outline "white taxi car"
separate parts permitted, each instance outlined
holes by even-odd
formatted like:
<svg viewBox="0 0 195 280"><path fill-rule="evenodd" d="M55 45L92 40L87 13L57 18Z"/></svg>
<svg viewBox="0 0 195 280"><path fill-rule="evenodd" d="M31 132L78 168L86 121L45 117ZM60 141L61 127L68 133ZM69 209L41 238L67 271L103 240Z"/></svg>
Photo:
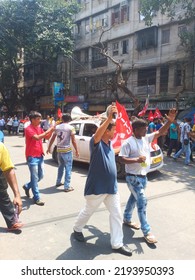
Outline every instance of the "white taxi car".
<svg viewBox="0 0 195 280"><path fill-rule="evenodd" d="M95 119L89 119L83 120L79 119L81 120L75 120L70 122L71 125L74 126L76 133L75 137L77 145L79 152L79 158L76 157L74 147L73 150L73 157L74 161L78 161L82 162L89 163L90 159L89 142L92 136L95 132L96 130L99 126L99 121ZM160 148L156 143L155 146L155 151L152 146L150 146L151 164L149 172L151 172L160 169L163 165L163 154ZM120 179L124 178L125 174L125 169L124 164L121 164L118 159L118 155L116 155L117 175L118 178ZM57 151L56 142L55 140L50 150L50 153L52 153L52 157L57 163Z"/></svg>

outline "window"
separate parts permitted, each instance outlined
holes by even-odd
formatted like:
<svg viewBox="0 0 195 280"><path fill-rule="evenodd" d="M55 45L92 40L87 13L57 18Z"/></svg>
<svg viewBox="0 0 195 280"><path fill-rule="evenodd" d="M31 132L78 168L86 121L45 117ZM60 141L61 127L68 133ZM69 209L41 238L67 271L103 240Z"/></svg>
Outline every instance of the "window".
<svg viewBox="0 0 195 280"><path fill-rule="evenodd" d="M168 44L170 41L170 29L164 29L166 30L162 30L162 33L161 44Z"/></svg>
<svg viewBox="0 0 195 280"><path fill-rule="evenodd" d="M83 136L85 136L92 137L95 132L96 132L97 128L98 127L94 124L86 124L84 125Z"/></svg>
<svg viewBox="0 0 195 280"><path fill-rule="evenodd" d="M81 22L78 22L76 25L77 28L76 33L80 35L81 33Z"/></svg>
<svg viewBox="0 0 195 280"><path fill-rule="evenodd" d="M121 42L122 44L122 54L128 54L128 45L129 41L127 40L125 40Z"/></svg>
<svg viewBox="0 0 195 280"><path fill-rule="evenodd" d="M84 61L86 64L89 60L89 49L85 49L84 52Z"/></svg>
<svg viewBox="0 0 195 280"><path fill-rule="evenodd" d="M123 23L127 21L129 21L129 6L128 5L125 5L121 6L121 23Z"/></svg>
<svg viewBox="0 0 195 280"><path fill-rule="evenodd" d="M73 124L71 125L75 128L76 134L77 135L79 135L80 128L81 124L79 123L75 124Z"/></svg>
<svg viewBox="0 0 195 280"><path fill-rule="evenodd" d="M156 48L158 43L158 28L155 26L141 30L137 32L137 50L140 51L152 48Z"/></svg>
<svg viewBox="0 0 195 280"><path fill-rule="evenodd" d="M87 19L85 21L85 34L88 34L90 31L90 21L91 20Z"/></svg>
<svg viewBox="0 0 195 280"><path fill-rule="evenodd" d="M168 83L169 71L169 67L167 66L161 66L160 71L160 92L167 92L168 90Z"/></svg>
<svg viewBox="0 0 195 280"><path fill-rule="evenodd" d="M156 68L154 67L150 67L152 68L147 68L138 70L138 86L157 85L156 84Z"/></svg>
<svg viewBox="0 0 195 280"><path fill-rule="evenodd" d="M92 48L92 68L95 68L107 66L107 58L103 56L100 52L99 47L98 49L96 48Z"/></svg>
<svg viewBox="0 0 195 280"><path fill-rule="evenodd" d="M92 79L91 82L92 85L91 88L92 91L101 91L105 89L106 87L106 75L105 77L101 76L103 77L97 77L96 79Z"/></svg>
<svg viewBox="0 0 195 280"><path fill-rule="evenodd" d="M121 23L120 22L120 10L119 6L117 7L115 7L112 13L112 20L111 24L113 25Z"/></svg>
<svg viewBox="0 0 195 280"><path fill-rule="evenodd" d="M102 27L107 27L108 25L108 15L105 13L101 14L100 14L92 18L92 32L96 32L98 30Z"/></svg>
<svg viewBox="0 0 195 280"><path fill-rule="evenodd" d="M175 86L181 86L182 84L182 70L180 65L178 65L175 70Z"/></svg>
<svg viewBox="0 0 195 280"><path fill-rule="evenodd" d="M113 56L115 56L119 54L119 42L116 42L112 44Z"/></svg>

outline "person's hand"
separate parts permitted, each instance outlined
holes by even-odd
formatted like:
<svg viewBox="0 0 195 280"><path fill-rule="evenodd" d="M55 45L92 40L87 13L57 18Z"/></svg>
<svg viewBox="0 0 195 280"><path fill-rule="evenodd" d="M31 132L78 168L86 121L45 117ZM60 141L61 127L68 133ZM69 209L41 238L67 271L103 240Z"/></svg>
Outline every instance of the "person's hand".
<svg viewBox="0 0 195 280"><path fill-rule="evenodd" d="M138 163L142 163L145 162L146 158L146 156L139 156L139 158L137 160Z"/></svg>
<svg viewBox="0 0 195 280"><path fill-rule="evenodd" d="M13 200L13 204L18 206L18 214L20 214L22 210L22 201L20 197L21 196L15 196Z"/></svg>
<svg viewBox="0 0 195 280"><path fill-rule="evenodd" d="M165 114L166 119L170 122L173 122L177 114L177 112L176 108L172 108L171 110L170 108L168 115Z"/></svg>
<svg viewBox="0 0 195 280"><path fill-rule="evenodd" d="M113 101L112 105L109 106L108 113L108 117L111 121L113 119L113 115L116 114L118 114L117 108L114 102Z"/></svg>
<svg viewBox="0 0 195 280"><path fill-rule="evenodd" d="M76 152L76 156L78 159L79 155L79 152L77 150Z"/></svg>

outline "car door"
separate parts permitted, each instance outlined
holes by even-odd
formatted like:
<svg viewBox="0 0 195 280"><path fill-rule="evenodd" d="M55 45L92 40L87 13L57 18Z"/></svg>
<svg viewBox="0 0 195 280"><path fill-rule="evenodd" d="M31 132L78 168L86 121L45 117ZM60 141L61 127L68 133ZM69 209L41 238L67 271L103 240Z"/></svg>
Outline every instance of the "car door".
<svg viewBox="0 0 195 280"><path fill-rule="evenodd" d="M82 130L82 136L80 138L80 143L79 143L82 156L82 161L89 162L90 160L90 154L89 143L92 136L96 131L97 129L97 125L93 123L83 123Z"/></svg>

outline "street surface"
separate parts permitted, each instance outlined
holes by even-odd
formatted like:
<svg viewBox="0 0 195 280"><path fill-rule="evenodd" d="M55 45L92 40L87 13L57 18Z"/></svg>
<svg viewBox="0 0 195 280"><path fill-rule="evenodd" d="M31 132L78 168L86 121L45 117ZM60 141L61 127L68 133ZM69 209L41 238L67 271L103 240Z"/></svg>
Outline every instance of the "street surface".
<svg viewBox="0 0 195 280"><path fill-rule="evenodd" d="M73 225L79 211L84 205L83 191L88 169L88 164L74 164L71 184L75 191L67 193L62 192L63 186L56 189L55 185L57 170L57 166L53 161L50 154L45 156L45 177L39 184L40 187L41 197L45 202L45 206L41 207L34 204L32 200L27 198L24 194L22 187L29 179L29 173L24 154L24 139L21 135L17 136L5 136L5 144L9 150L12 159L15 165L17 177L23 202L23 211L20 216L21 221L25 224L20 234L8 233L5 227L5 222L0 214L0 260L7 260L122 260L170 260L170 265L172 260L195 260L195 163L188 167L184 166L182 158L176 162L171 159L165 157L165 163L160 172L156 172L148 176L149 180L147 189L148 203L148 220L152 227L152 231L158 239L157 245L147 245L144 239L141 230L134 231L124 226L124 243L128 244L133 250L133 257L128 257L112 252L109 241L110 237L109 230L109 216L108 212L103 204L91 218L83 232L87 240L86 244L77 242L73 237L72 232ZM119 190L121 198L121 207L123 212L129 193L125 181L121 180L119 183ZM136 210L134 216L134 221L138 221ZM12 198L12 192L9 190L10 194ZM43 144L45 148L47 144Z"/></svg>

